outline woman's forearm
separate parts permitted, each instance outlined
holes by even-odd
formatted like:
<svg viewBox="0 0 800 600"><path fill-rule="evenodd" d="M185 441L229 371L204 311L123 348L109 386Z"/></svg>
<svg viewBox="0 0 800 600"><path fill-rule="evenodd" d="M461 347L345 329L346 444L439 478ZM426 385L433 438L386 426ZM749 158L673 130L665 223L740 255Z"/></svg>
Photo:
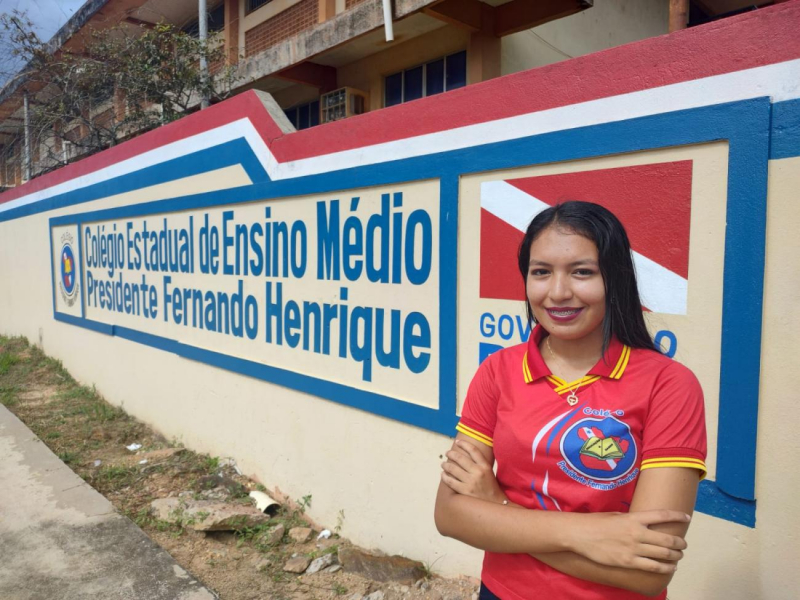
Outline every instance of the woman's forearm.
<svg viewBox="0 0 800 600"><path fill-rule="evenodd" d="M531 554L534 558L561 572L574 577L595 583L611 586L639 593L648 596L656 596L667 587L673 574L650 573L636 569L631 569L601 565L573 552L557 552L551 553Z"/></svg>
<svg viewBox="0 0 800 600"><path fill-rule="evenodd" d="M571 550L569 543L569 532L577 515L565 513L547 513L543 511L524 510L458 494L442 483L437 498L435 516L436 525L440 533L486 551L505 553L547 553Z"/></svg>

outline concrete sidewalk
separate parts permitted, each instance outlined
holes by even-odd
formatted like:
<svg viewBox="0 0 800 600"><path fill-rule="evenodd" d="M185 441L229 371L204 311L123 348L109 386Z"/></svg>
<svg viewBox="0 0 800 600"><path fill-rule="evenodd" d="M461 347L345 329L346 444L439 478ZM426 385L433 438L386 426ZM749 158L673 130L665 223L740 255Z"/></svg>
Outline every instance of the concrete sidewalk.
<svg viewBox="0 0 800 600"><path fill-rule="evenodd" d="M125 600L210 600L217 598L177 564L171 556L155 544L131 521L116 513L112 505L66 466L15 416L0 404L0 599L5 600L75 600L80 599Z"/></svg>

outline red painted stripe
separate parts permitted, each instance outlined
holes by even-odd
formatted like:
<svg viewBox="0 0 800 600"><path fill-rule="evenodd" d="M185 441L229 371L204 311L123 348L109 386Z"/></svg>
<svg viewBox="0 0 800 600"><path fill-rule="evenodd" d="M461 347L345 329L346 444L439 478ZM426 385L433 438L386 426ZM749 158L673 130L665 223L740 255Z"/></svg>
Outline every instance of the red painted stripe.
<svg viewBox="0 0 800 600"><path fill-rule="evenodd" d="M0 202L5 202L87 174L160 146L249 116L279 162L291 161L543 110L800 58L800 36L795 34L800 18L800 0L793 1L694 28L596 53L564 62L510 75L443 94L283 136L254 92L246 92L219 104L42 177L0 195Z"/></svg>
<svg viewBox="0 0 800 600"><path fill-rule="evenodd" d="M523 237L523 233L484 209L481 209L480 252L480 284L479 297L484 298L515 300L525 301L525 288L517 263L518 249Z"/></svg>
<svg viewBox="0 0 800 600"><path fill-rule="evenodd" d="M567 200L584 200L594 202L611 210L625 226L633 249L684 278L688 278L691 207L692 160L560 174L510 180L508 183L551 206Z"/></svg>
<svg viewBox="0 0 800 600"><path fill-rule="evenodd" d="M255 92L247 91L224 102L212 106L201 113L195 113L176 121L136 137L124 143L37 178L0 195L0 204L59 184L80 177L170 143L213 129L248 116L256 129L268 144L273 139L283 134L270 116Z"/></svg>
<svg viewBox="0 0 800 600"><path fill-rule="evenodd" d="M800 19L800 0L795 1L655 38L648 39L551 65L510 75L457 90L306 130L284 137L276 142L274 151L281 162L336 152L553 108L786 61L800 57L800 36L796 33Z"/></svg>

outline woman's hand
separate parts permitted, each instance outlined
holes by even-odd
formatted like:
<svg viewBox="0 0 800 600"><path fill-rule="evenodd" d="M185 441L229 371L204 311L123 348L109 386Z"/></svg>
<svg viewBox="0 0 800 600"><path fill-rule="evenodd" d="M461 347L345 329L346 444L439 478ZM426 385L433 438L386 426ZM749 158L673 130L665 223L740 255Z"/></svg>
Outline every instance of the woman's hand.
<svg viewBox="0 0 800 600"><path fill-rule="evenodd" d="M663 574L672 574L677 568L676 564L683 556L683 551L688 546L682 537L652 530L648 526L666 523L687 523L691 518L683 512L672 510L649 510L635 513L597 513L580 515L585 522L572 529L573 534L568 543L574 552L600 564Z"/></svg>
<svg viewBox="0 0 800 600"><path fill-rule="evenodd" d="M502 503L507 499L500 487L493 472L493 467L478 449L468 442L461 440L456 440L454 448L446 453L448 460L442 464L442 481L454 491L460 494L492 502Z"/></svg>

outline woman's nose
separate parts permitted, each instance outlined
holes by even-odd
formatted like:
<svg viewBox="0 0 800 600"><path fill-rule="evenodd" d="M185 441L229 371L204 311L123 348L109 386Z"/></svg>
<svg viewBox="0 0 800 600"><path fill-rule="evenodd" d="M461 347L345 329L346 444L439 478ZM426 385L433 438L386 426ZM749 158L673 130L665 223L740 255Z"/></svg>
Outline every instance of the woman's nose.
<svg viewBox="0 0 800 600"><path fill-rule="evenodd" d="M572 292L568 277L556 275L552 279L549 293L551 300L558 302L562 302L572 297Z"/></svg>

